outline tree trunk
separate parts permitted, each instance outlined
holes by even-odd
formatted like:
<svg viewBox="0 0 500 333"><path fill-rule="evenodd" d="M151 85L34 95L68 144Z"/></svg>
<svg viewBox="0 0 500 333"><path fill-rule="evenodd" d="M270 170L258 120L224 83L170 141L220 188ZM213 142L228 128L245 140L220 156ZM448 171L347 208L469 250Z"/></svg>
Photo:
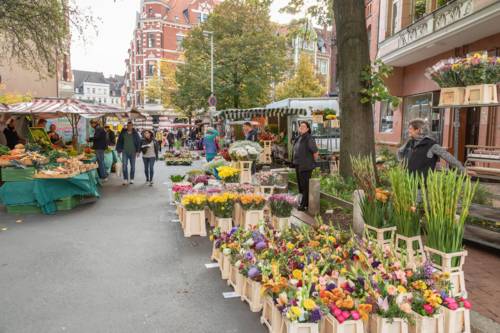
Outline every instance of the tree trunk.
<svg viewBox="0 0 500 333"><path fill-rule="evenodd" d="M373 115L371 104L361 104L361 91L364 85L361 79L361 74L370 64L365 12L365 0L351 0L347 1L335 0L333 4L337 38L337 48L339 101L341 113L340 173L344 177L352 176L351 155L371 155L374 159L375 153Z"/></svg>

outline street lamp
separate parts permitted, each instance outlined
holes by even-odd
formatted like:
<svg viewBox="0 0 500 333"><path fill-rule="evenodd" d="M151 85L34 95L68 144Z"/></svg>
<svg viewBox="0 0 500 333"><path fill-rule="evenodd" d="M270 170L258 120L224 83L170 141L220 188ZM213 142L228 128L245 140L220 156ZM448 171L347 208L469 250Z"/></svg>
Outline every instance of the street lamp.
<svg viewBox="0 0 500 333"><path fill-rule="evenodd" d="M214 93L214 51L213 34L215 34L211 31L203 31L203 34L206 36L210 35L211 61L211 94L213 97Z"/></svg>

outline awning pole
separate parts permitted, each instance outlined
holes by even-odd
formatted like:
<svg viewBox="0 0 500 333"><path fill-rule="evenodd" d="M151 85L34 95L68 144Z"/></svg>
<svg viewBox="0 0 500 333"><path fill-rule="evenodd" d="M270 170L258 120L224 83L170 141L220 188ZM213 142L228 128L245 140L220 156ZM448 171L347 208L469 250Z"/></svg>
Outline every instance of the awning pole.
<svg viewBox="0 0 500 333"><path fill-rule="evenodd" d="M460 118L460 109L455 107L451 109L454 113L454 156L458 161L458 154L459 146L458 148L459 142L459 138Z"/></svg>

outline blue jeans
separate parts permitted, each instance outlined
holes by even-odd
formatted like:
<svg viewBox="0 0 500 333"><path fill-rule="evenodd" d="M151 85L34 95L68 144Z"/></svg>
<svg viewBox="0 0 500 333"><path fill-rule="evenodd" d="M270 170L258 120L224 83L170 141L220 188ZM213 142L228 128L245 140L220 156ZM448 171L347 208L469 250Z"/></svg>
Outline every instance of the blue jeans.
<svg viewBox="0 0 500 333"><path fill-rule="evenodd" d="M128 180L130 175L130 180L134 180L135 171L135 167L136 155L135 153L130 154L130 153L123 152L122 155L123 174L123 178L124 180ZM128 163L130 160L130 174L129 176L128 169Z"/></svg>
<svg viewBox="0 0 500 333"><path fill-rule="evenodd" d="M155 157L143 157L144 167L146 179L146 181L150 182L153 180L154 172Z"/></svg>
<svg viewBox="0 0 500 333"><path fill-rule="evenodd" d="M101 179L107 178L108 176L105 165L104 158L104 150L95 150L96 158L98 165L98 174Z"/></svg>

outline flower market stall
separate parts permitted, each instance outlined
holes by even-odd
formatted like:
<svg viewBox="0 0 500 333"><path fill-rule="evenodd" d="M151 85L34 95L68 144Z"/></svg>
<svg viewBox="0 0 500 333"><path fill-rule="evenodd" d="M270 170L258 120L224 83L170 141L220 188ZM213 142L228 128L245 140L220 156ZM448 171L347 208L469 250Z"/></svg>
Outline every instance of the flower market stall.
<svg viewBox="0 0 500 333"><path fill-rule="evenodd" d="M320 220L313 226L292 223L291 215L296 202L295 196L285 193L267 193L260 188L273 184L269 174L256 174L250 183L242 184L236 181L241 175L236 168L226 165L215 166L221 181L201 170L192 170L189 174L176 176L173 191L182 228L186 237L210 235L213 245L211 258L218 263L221 275L249 307L251 312L261 312L261 321L271 332L304 333L365 333L397 333L410 332L433 333L470 332L470 303L467 298L462 269L466 254L462 246L463 224L475 187L468 177L451 172L433 172L423 181L396 167L390 174L391 185L388 189L377 187L371 160L353 159L355 176L365 193L361 201L362 216L368 228L362 236L335 227ZM426 219L426 238L422 239L421 217ZM417 198L417 191L420 186L423 199L421 203Z"/></svg>

